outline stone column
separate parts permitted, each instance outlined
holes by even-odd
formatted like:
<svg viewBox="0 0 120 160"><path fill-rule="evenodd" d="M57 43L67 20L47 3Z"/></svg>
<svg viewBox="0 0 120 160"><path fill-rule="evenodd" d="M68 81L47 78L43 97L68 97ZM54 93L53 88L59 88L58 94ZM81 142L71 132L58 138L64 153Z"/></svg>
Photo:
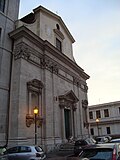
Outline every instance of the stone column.
<svg viewBox="0 0 120 160"><path fill-rule="evenodd" d="M76 115L75 117L75 112L77 108L75 102L72 107L73 120L73 136L75 139L76 135L76 131L75 133L76 129L76 126L75 121L76 123L76 117L75 119Z"/></svg>
<svg viewBox="0 0 120 160"><path fill-rule="evenodd" d="M60 105L61 113L61 134L62 140L64 143L66 138L65 135L65 123L64 110L64 105L60 104L59 107Z"/></svg>
<svg viewBox="0 0 120 160"><path fill-rule="evenodd" d="M71 125L71 129L70 127L71 131L71 136L75 137L74 136L74 123L73 125L74 122L73 117L74 119L73 114L73 110L72 107L70 111L71 117L71 121L70 119L71 123L70 121Z"/></svg>

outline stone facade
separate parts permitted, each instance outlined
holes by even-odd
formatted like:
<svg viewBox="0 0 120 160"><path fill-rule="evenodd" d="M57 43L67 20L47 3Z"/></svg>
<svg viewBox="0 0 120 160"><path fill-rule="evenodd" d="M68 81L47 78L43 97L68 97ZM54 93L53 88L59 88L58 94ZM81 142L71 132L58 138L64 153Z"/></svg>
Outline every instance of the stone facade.
<svg viewBox="0 0 120 160"><path fill-rule="evenodd" d="M37 144L40 145L47 151L53 150L57 145L66 142L69 137L72 136L75 138L87 137L89 135L88 122L87 116L88 110L87 93L88 89L86 81L89 77L82 68L77 65L73 57L72 44L75 41L64 23L61 18L57 15L48 10L41 6L33 10L33 13L29 14L21 19L16 21L16 29L9 33L10 39L14 42L13 49L13 59L11 69L11 84L10 95L9 118L9 146L20 144L35 144L35 132L34 115L33 111L36 106L39 110L37 117Z"/></svg>
<svg viewBox="0 0 120 160"><path fill-rule="evenodd" d="M9 93L11 86L11 72L12 56L13 58L12 51L13 41L9 38L8 33L14 30L15 28L15 20L19 19L18 18L19 4L19 0L1 0L0 3L0 146L6 145L8 141L8 135L9 129L8 125L9 121L9 114L10 102L9 104L10 96L10 91Z"/></svg>

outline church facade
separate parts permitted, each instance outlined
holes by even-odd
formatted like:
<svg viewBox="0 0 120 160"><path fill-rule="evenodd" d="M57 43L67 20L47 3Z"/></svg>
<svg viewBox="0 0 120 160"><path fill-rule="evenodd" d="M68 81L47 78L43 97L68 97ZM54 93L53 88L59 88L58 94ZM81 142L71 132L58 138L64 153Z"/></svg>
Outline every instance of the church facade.
<svg viewBox="0 0 120 160"><path fill-rule="evenodd" d="M78 66L74 59L72 45L75 41L61 17L55 14L43 7L39 6L33 10L33 12L20 19L15 22L15 28L8 34L12 43L12 52L11 73L10 94L9 104L8 144L10 146L20 144L34 144L37 140L37 144L42 146L46 151L49 151L59 144L66 142L69 137L72 136L75 138L81 138L89 136L88 118L88 106L87 93L88 89L86 81L89 77L82 68ZM38 108L38 113L35 118L34 108Z"/></svg>

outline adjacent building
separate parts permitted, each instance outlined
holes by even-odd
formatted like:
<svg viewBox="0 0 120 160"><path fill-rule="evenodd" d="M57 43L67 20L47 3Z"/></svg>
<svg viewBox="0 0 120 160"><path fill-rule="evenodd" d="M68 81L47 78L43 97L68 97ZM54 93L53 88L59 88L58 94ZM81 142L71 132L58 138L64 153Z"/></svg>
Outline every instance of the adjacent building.
<svg viewBox="0 0 120 160"><path fill-rule="evenodd" d="M34 9L33 12L27 15L19 20L15 21L17 18L19 6L19 0L6 0L4 6L1 1L0 7L3 7L0 12L0 16L5 18L5 23L0 21L0 44L1 42L0 51L0 59L1 63L0 67L0 111L1 109L0 117L1 121L0 140L1 144L5 144L10 146L20 144L34 144L36 141L38 145L42 145L45 150L49 151L56 147L59 144L66 142L71 135L75 138L89 137L88 116L88 104L87 95L88 87L86 82L89 77L80 66L78 66L74 59L72 45L75 41L61 17L41 6ZM35 117L34 108L38 108L38 113ZM8 8L8 12L4 10ZM9 9L12 12L8 13ZM37 127L35 127L35 121Z"/></svg>
<svg viewBox="0 0 120 160"><path fill-rule="evenodd" d="M19 4L19 0L0 0L0 146L7 145L8 141L8 136L9 128L8 126L9 122L9 118L10 100L11 80L12 61L13 57L12 51L13 49L13 42L9 36L8 33L14 30L15 28L15 23L14 23L18 18Z"/></svg>
<svg viewBox="0 0 120 160"><path fill-rule="evenodd" d="M90 131L91 135L96 136L111 135L113 137L120 137L120 131L119 133L120 127L120 101L114 101L116 102L102 103L104 104L93 105L89 106L89 115Z"/></svg>

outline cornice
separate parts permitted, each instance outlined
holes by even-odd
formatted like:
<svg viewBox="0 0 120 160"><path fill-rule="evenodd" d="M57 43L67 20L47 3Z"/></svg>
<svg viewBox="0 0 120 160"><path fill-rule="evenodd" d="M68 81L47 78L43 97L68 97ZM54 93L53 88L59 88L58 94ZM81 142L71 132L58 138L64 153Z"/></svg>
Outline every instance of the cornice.
<svg viewBox="0 0 120 160"><path fill-rule="evenodd" d="M86 84L86 82L82 81L79 77L72 72L67 69L59 63L54 60L47 55L41 53L41 54L39 53L26 44L22 42L22 43L17 44L14 48L14 53L13 51L14 57L15 61L16 60L21 58L24 59L30 63L31 63L43 69L46 69L53 73L58 75L60 77L66 81L67 81L72 84L76 85L77 87L82 88L80 89L84 92L87 92L88 88ZM73 78L72 80L68 78L67 77L60 74L59 70L62 70Z"/></svg>
<svg viewBox="0 0 120 160"><path fill-rule="evenodd" d="M86 80L90 78L90 76L85 73L84 70L73 61L69 58L63 53L62 53L58 50L56 49L58 48L56 48L47 41L45 40L44 44L45 50L49 52L60 60L66 64L76 72L83 78Z"/></svg>
<svg viewBox="0 0 120 160"><path fill-rule="evenodd" d="M89 110L97 109L102 108L106 108L107 106L107 108L120 105L120 101L116 101L112 102L106 103L94 105L89 106Z"/></svg>
<svg viewBox="0 0 120 160"><path fill-rule="evenodd" d="M14 56L16 60L20 58L22 58L37 66L42 68L47 69L53 73L54 73L60 76L59 73L59 69L62 69L66 73L73 77L73 79L72 83L76 85L81 88L84 92L87 92L88 88L85 81L81 82L83 81L81 79L87 80L89 77L85 72L84 74L84 70L80 67L73 61L70 59L65 55L59 51L52 45L47 41L44 41L24 26L22 26L9 34L12 39L16 40L20 38L21 38L21 42L15 46L14 51ZM24 36L27 39L39 48L42 50L36 51L34 46L34 48L25 43ZM65 63L68 67L66 69L64 65ZM66 79L70 81L67 77L63 77ZM56 61L52 58L53 57L55 57ZM59 62L57 62L57 59L59 59ZM70 67L73 70L69 70ZM60 62L61 60L61 64Z"/></svg>
<svg viewBox="0 0 120 160"><path fill-rule="evenodd" d="M120 123L120 119L115 119L117 120L113 119L111 120L110 118L110 120L106 120L102 121L99 122L99 125L103 125L112 124ZM91 122L89 121L90 126L96 126L96 122Z"/></svg>
<svg viewBox="0 0 120 160"><path fill-rule="evenodd" d="M13 31L9 33L9 35L12 39L16 40L20 38L25 37L34 44L40 48L44 51L45 50L49 52L60 60L66 64L76 72L83 78L86 80L90 78L89 75L87 75L81 67L80 67L73 61L64 54L57 50L57 48L55 47L46 40L44 41L30 30L26 27L24 26L22 26Z"/></svg>
<svg viewBox="0 0 120 160"><path fill-rule="evenodd" d="M15 40L25 37L26 38L31 42L40 48L44 50L44 42L40 37L33 33L33 32L23 25L23 26L20 27L9 33L10 38Z"/></svg>

